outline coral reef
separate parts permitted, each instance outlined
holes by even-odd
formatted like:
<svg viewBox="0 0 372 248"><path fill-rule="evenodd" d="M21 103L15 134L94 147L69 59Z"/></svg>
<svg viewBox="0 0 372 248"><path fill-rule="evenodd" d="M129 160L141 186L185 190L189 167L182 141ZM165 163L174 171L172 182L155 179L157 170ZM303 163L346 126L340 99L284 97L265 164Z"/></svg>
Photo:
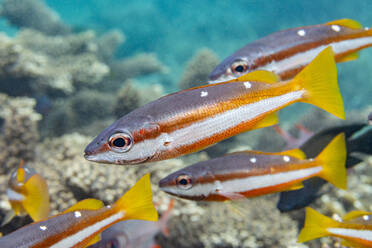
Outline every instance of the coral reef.
<svg viewBox="0 0 372 248"><path fill-rule="evenodd" d="M6 18L12 24L20 28L31 28L39 31L49 35L65 34L69 32L70 30L61 20L58 14L47 6L42 0L3 0L1 6L0 15Z"/></svg>
<svg viewBox="0 0 372 248"><path fill-rule="evenodd" d="M37 128L38 121L41 119L41 115L35 112L34 107L36 103L34 99L23 97L12 98L4 94L0 94L0 124L2 132L0 134L0 173L5 175L18 165L21 159L28 161L32 161L36 158L35 148L39 140L39 134Z"/></svg>
<svg viewBox="0 0 372 248"><path fill-rule="evenodd" d="M210 72L213 68L217 66L219 62L219 60L217 56L214 52L207 48L202 48L197 51L195 55L191 58L189 62L187 63L185 71L183 73L178 85L180 89L185 89L190 88L204 84L208 81L208 76Z"/></svg>

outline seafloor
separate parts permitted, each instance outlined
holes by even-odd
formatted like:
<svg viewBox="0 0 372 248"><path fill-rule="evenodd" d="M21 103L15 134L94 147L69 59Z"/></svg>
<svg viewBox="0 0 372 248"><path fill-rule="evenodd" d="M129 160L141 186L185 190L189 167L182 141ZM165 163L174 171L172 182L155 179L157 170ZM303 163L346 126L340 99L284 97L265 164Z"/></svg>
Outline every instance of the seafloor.
<svg viewBox="0 0 372 248"><path fill-rule="evenodd" d="M16 30L14 36L0 31L0 218L11 209L5 193L10 171L18 165L21 159L38 171L47 181L51 198L52 214L56 214L82 199L93 197L103 200L107 204L115 201L146 172L151 172L154 199L161 214L167 207L170 197L158 189L157 182L169 173L190 164L232 151L247 149L261 149L267 151L278 151L284 147L284 140L271 128L243 134L201 152L175 159L150 164L135 166L104 165L86 161L83 156L84 147L105 127L121 116L138 107L165 94L169 89L186 88L204 83L209 73L220 61L215 52L205 46L199 48L191 58L183 62L182 72L171 87L161 83L161 78L172 70L172 66L162 62L157 53L141 52L121 57L115 56L118 49L124 51L126 37L121 30L109 30L100 34L88 28L79 29L63 22L57 13L38 0L2 0L0 16ZM163 247L322 247L341 247L336 239L326 238L304 244L296 243L299 227L304 215L303 209L281 214L276 207L278 194L241 201L235 204L219 203L199 203L177 199L169 224L170 235L166 237L160 232L155 239ZM290 131L293 123L300 123L310 130L315 132L330 126L367 121L367 116L372 110L371 94L372 90L371 77L372 73L371 52L360 58L358 64L342 65L340 81L346 96L347 121L341 121L320 110L313 108L298 109L292 108L284 114L282 127ZM323 188L321 197L310 206L329 216L336 214L342 215L351 210L359 209L372 211L372 158L365 157L365 161L348 172L348 191L339 190L329 185ZM0 229L1 233L6 234L30 222L29 217L17 217Z"/></svg>

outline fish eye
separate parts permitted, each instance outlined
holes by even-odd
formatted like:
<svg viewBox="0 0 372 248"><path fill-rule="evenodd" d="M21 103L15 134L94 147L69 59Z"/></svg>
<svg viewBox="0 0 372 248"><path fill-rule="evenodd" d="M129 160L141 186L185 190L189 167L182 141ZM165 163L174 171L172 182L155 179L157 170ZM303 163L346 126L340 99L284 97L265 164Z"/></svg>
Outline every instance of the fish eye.
<svg viewBox="0 0 372 248"><path fill-rule="evenodd" d="M109 144L113 151L118 152L125 152L129 150L132 146L133 142L132 143L133 139L130 134L124 133L117 133L113 135L112 135L109 140Z"/></svg>
<svg viewBox="0 0 372 248"><path fill-rule="evenodd" d="M186 175L181 175L177 177L176 180L177 187L181 188L182 189L190 189L192 186L192 181L190 176Z"/></svg>
<svg viewBox="0 0 372 248"><path fill-rule="evenodd" d="M234 62L231 66L231 69L234 74L239 75L240 75L246 72L248 69L249 68L247 62L245 61L238 61Z"/></svg>

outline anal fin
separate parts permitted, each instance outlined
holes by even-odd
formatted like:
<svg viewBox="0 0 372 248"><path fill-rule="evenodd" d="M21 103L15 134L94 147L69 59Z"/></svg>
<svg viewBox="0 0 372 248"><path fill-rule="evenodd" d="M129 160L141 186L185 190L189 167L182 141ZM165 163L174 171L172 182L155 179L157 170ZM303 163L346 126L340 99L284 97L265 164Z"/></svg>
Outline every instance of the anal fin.
<svg viewBox="0 0 372 248"><path fill-rule="evenodd" d="M337 62L346 62L358 59L360 55L359 52L355 52L351 53L341 57L340 59L337 59Z"/></svg>
<svg viewBox="0 0 372 248"><path fill-rule="evenodd" d="M98 235L97 235L92 239L90 241L85 247L88 247L100 241L101 239L101 237L99 233Z"/></svg>
<svg viewBox="0 0 372 248"><path fill-rule="evenodd" d="M271 126L278 124L279 120L278 114L279 113L275 112L268 115L258 122L252 129L258 129L266 127Z"/></svg>
<svg viewBox="0 0 372 248"><path fill-rule="evenodd" d="M293 185L289 186L291 187L286 188L287 191L297 190L302 188L305 186L301 183L303 182L298 182L300 183L297 183Z"/></svg>

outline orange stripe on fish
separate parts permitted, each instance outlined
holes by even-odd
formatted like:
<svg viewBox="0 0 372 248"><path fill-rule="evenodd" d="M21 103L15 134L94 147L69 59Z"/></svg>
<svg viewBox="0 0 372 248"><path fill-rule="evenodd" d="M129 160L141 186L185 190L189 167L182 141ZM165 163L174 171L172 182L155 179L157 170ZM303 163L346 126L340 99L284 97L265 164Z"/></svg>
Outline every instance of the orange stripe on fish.
<svg viewBox="0 0 372 248"><path fill-rule="evenodd" d="M66 212L52 217L46 220L33 223L26 226L10 234L0 238L0 247L5 248L21 247L38 248L50 247L53 248L81 248L91 244L99 240L97 236L105 229L114 224L120 221L131 219L138 219L152 221L157 221L158 216L152 202L152 194L150 184L150 176L148 174L143 177L121 198L111 207L109 206L101 208L99 201L93 199L80 202Z"/></svg>
<svg viewBox="0 0 372 248"><path fill-rule="evenodd" d="M163 160L194 152L243 132L276 124L278 120L275 112L295 102L306 102L319 107L339 117L344 118L343 102L337 85L337 72L332 50L330 47L325 50L295 78L290 81L276 82L277 75L266 71L256 71L231 81L184 90L161 98L131 112L114 123L95 138L85 149L85 157L89 160L99 162L121 164L133 164Z"/></svg>
<svg viewBox="0 0 372 248"><path fill-rule="evenodd" d="M253 197L271 193L302 188L301 182L312 177L320 177L330 182L340 188L346 189L346 170L345 166L346 156L345 138L343 134L340 134L330 142L326 148L321 152L317 158L308 160L303 158L303 154L297 150L293 150L277 153L269 153L253 151L239 152L226 155L222 157L198 163L175 172L160 181L159 185L162 190L170 194L187 199L195 200L216 201L233 200L248 197Z"/></svg>
<svg viewBox="0 0 372 248"><path fill-rule="evenodd" d="M357 59L359 50L372 46L372 30L362 27L358 22L348 19L343 19L323 24L317 25L300 27L281 31L271 34L247 45L228 57L215 68L209 76L211 83L219 82L233 79L252 71L257 70L269 70L279 75L282 80L287 80L292 78L327 46L332 46L335 53L336 62L344 62Z"/></svg>

